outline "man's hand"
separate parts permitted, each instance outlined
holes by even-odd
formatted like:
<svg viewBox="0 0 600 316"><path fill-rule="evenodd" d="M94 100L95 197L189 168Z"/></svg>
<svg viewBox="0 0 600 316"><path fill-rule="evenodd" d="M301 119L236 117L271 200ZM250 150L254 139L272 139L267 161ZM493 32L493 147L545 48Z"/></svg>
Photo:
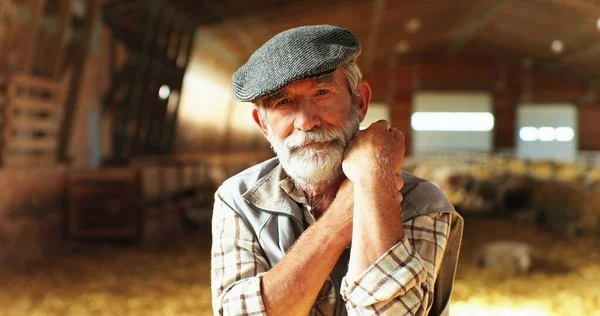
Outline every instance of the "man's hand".
<svg viewBox="0 0 600 316"><path fill-rule="evenodd" d="M372 124L365 130L358 132L356 136L350 143L344 154L344 159L342 165L343 173L354 183L381 185L393 185L392 180L395 184L397 191L401 189L403 185L401 171L405 150L404 135L399 129L392 127L389 122L382 120Z"/></svg>

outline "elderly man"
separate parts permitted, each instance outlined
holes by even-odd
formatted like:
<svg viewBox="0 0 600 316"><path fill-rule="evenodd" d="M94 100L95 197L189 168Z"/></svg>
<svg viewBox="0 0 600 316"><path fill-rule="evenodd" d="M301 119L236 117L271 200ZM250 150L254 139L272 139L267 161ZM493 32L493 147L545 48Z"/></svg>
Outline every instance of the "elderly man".
<svg viewBox="0 0 600 316"><path fill-rule="evenodd" d="M404 137L401 131L380 120L361 132L358 125L366 115L371 95L370 86L363 81L355 61L360 52L360 44L349 31L333 26L321 25L295 28L276 35L255 52L233 76L233 89L237 100L254 102L253 118L270 143L277 157L254 166L228 179L216 192L212 228L213 237L211 278L214 313L221 315L417 315L447 314L462 232L462 220L435 185L401 171L404 152Z"/></svg>

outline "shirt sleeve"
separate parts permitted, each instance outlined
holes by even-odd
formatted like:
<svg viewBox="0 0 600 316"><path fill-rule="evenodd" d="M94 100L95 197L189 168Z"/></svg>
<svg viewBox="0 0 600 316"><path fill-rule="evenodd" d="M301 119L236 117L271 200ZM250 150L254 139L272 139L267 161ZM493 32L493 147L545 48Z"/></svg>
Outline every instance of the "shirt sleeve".
<svg viewBox="0 0 600 316"><path fill-rule="evenodd" d="M426 315L432 306L434 286L447 244L451 215L446 213L438 213L429 215L420 216L403 224L405 236L399 243L395 245L379 258L351 284L347 284L346 277L342 281L341 293L346 303L346 308L349 315Z"/></svg>
<svg viewBox="0 0 600 316"><path fill-rule="evenodd" d="M216 194L213 213L212 228L211 267L211 286L213 311L215 315L266 315L261 289L261 276L268 271L269 266L261 251L258 242L253 234L240 217Z"/></svg>

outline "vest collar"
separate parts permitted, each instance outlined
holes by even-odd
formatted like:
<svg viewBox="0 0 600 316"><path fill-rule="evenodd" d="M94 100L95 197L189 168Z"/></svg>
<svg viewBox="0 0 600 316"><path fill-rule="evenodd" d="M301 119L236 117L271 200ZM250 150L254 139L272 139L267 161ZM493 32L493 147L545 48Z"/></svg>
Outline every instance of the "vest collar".
<svg viewBox="0 0 600 316"><path fill-rule="evenodd" d="M279 162L273 169L257 181L256 185L252 187L242 195L247 202L260 210L275 213L282 213L294 217L300 221L302 220L302 215L297 203L304 204L308 203L303 193L297 189L290 177L286 174Z"/></svg>

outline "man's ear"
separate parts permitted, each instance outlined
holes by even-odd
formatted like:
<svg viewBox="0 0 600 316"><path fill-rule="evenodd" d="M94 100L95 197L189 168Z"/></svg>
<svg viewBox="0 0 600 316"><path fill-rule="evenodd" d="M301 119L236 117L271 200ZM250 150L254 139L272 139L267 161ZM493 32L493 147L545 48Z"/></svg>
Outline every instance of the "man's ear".
<svg viewBox="0 0 600 316"><path fill-rule="evenodd" d="M362 122L366 116L371 98L371 90L370 86L366 81L362 81L358 86L358 92L360 93L359 98L359 121Z"/></svg>
<svg viewBox="0 0 600 316"><path fill-rule="evenodd" d="M259 111L257 107L254 107L253 112L252 110L252 115L255 122L260 128L263 133L264 137L268 139L268 130L265 124L266 123L261 120L258 110Z"/></svg>

